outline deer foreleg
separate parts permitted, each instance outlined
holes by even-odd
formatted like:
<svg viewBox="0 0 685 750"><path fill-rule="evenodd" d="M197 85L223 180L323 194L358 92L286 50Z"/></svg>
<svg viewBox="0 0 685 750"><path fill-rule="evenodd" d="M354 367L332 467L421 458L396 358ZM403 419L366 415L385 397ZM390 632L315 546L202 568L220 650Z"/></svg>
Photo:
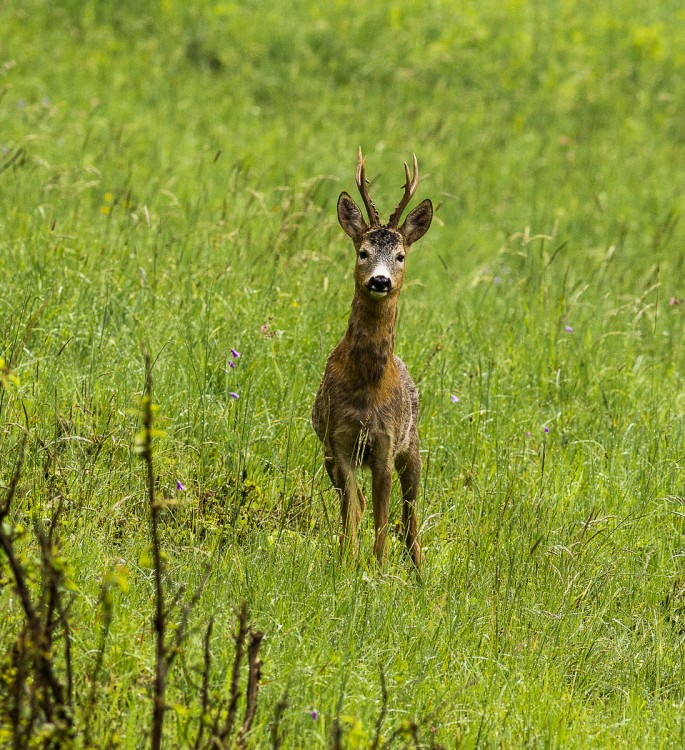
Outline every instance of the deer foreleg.
<svg viewBox="0 0 685 750"><path fill-rule="evenodd" d="M342 526L340 537L341 554L351 551L356 551L358 546L358 529L361 518L361 511L358 504L358 491L353 467L348 464L333 464L331 471L334 487L339 492L341 506Z"/></svg>
<svg viewBox="0 0 685 750"><path fill-rule="evenodd" d="M372 496L375 536L374 553L379 563L383 563L386 554L385 543L388 527L392 477L391 466L383 464L372 467Z"/></svg>
<svg viewBox="0 0 685 750"><path fill-rule="evenodd" d="M408 552L417 569L420 570L421 553L418 535L418 524L416 510L416 504L421 478L421 462L418 444L418 439L412 441L409 451L405 454L400 454L394 462L400 478L403 500L403 512L402 510L405 544Z"/></svg>

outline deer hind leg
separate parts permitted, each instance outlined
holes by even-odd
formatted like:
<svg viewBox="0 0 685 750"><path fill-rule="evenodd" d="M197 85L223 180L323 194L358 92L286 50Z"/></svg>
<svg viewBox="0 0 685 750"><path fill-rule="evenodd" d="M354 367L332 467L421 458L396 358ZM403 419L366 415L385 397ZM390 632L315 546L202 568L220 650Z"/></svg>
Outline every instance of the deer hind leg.
<svg viewBox="0 0 685 750"><path fill-rule="evenodd" d="M421 553L418 532L418 524L416 512L416 503L420 485L421 471L421 462L417 437L414 437L408 450L396 457L395 466L399 474L402 492L404 539L407 550L416 568L420 571Z"/></svg>

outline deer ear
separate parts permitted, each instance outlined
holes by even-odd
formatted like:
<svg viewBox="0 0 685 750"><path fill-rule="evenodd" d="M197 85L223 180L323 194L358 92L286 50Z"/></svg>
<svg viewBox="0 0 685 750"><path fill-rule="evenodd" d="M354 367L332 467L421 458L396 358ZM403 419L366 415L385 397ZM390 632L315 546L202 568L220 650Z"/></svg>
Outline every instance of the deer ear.
<svg viewBox="0 0 685 750"><path fill-rule="evenodd" d="M407 245L411 245L422 237L428 230L431 224L433 213L433 207L430 199L426 199L408 214L400 230L404 237Z"/></svg>
<svg viewBox="0 0 685 750"><path fill-rule="evenodd" d="M368 227L362 216L361 212L348 193L342 192L339 197L337 205L337 211L339 223L343 229L355 242L361 239L362 234Z"/></svg>

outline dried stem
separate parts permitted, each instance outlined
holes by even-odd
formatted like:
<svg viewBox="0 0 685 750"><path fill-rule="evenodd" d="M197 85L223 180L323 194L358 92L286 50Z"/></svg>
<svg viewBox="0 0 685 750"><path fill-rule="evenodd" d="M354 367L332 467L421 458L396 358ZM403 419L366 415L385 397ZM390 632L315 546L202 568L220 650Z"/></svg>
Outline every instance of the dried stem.
<svg viewBox="0 0 685 750"><path fill-rule="evenodd" d="M210 617L205 633L204 640L204 661L202 677L200 725L194 746L195 750L200 749L209 708L209 684L211 665L211 660L210 641L214 623L214 618Z"/></svg>
<svg viewBox="0 0 685 750"><path fill-rule="evenodd" d="M382 664L379 664L379 668L381 689L381 708L376 725L376 730L374 740L371 746L371 750L378 750L381 736L382 727L387 711L387 706L388 698L384 670Z"/></svg>
<svg viewBox="0 0 685 750"><path fill-rule="evenodd" d="M237 706L240 695L239 685L240 667L242 662L244 646L248 631L247 626L247 603L243 601L239 617L239 623L238 632L235 638L235 652L229 697L229 705L226 720L221 730L215 735L221 744L231 735L235 721L235 717L237 712ZM215 723L215 727L218 722L218 714Z"/></svg>
<svg viewBox="0 0 685 750"><path fill-rule="evenodd" d="M237 745L240 749L245 747L245 739L250 729L256 713L257 707L259 684L262 663L259 657L259 652L264 635L261 631L254 632L250 631L250 643L248 647L248 666L247 703L243 723L238 734Z"/></svg>
<svg viewBox="0 0 685 750"><path fill-rule="evenodd" d="M21 722L27 677L27 659L26 654L28 636L25 625L11 650L12 665L16 671L13 683L13 701L10 707L9 715L12 726L15 750L21 750L27 743L27 739L24 735L28 733L28 725L24 734L21 730Z"/></svg>
<svg viewBox="0 0 685 750"><path fill-rule="evenodd" d="M98 647L93 672L90 678L91 686L88 699L86 703L85 715L84 746L88 748L91 744L90 739L91 723L94 713L96 701L96 695L98 680L103 664L106 644L112 620L113 610L112 604L109 597L109 585L106 581L103 584L100 596L100 600L103 608L103 619Z"/></svg>
<svg viewBox="0 0 685 750"><path fill-rule="evenodd" d="M26 433L24 433L19 448L19 455L17 459L11 480L4 500L0 509L0 522L2 522L9 512L11 504L14 498L20 477L23 463L26 439Z"/></svg>
<svg viewBox="0 0 685 750"><path fill-rule="evenodd" d="M153 710L151 736L152 750L159 750L162 742L165 706L165 695L167 675L176 657L180 653L187 634L190 615L201 595L211 572L211 565L207 564L201 580L189 602L183 607L180 620L171 644L167 644L167 626L170 614L180 601L185 592L185 587L180 587L169 607L165 607L163 585L164 566L159 535L159 520L163 505L157 502L155 496L155 479L152 448L153 426L152 373L149 353L144 348L145 370L145 385L142 403L142 430L137 442L137 449L146 466L146 487L150 512L150 527L155 593L155 611L153 621L153 627L155 638L155 676L153 694Z"/></svg>
<svg viewBox="0 0 685 750"><path fill-rule="evenodd" d="M272 750L280 750L281 744L281 740L279 733L280 722L284 713L288 706L288 692L286 691L282 698L276 704L274 712L274 720L271 729Z"/></svg>
<svg viewBox="0 0 685 750"><path fill-rule="evenodd" d="M71 632L69 624L68 614L69 606L64 607L60 599L58 603L59 620L63 631L65 667L67 684L66 686L68 707L73 708L73 673L71 643Z"/></svg>
<svg viewBox="0 0 685 750"><path fill-rule="evenodd" d="M0 174L1 174L22 158L24 154L24 150L20 147L4 164L0 165Z"/></svg>
<svg viewBox="0 0 685 750"><path fill-rule="evenodd" d="M160 509L155 500L155 481L152 454L152 424L153 424L151 363L149 353L144 349L145 369L146 375L142 411L143 428L139 446L140 455L145 463L146 471L146 485L150 515L151 540L155 591L155 612L153 622L155 641L155 674L153 694L153 712L151 738L151 750L160 750L162 738L165 704L166 675L168 666L165 640L166 634L166 615L164 606L162 581L163 567L159 535L159 517Z"/></svg>
<svg viewBox="0 0 685 750"><path fill-rule="evenodd" d="M211 563L207 563L201 579L191 599L183 608L180 621L176 630L173 647L168 649L166 655L167 670L170 668L174 660L181 650L182 646L187 634L189 618L202 593L211 573Z"/></svg>
<svg viewBox="0 0 685 750"><path fill-rule="evenodd" d="M2 523L9 513L17 489L23 461L26 435L24 435L10 484L0 509L0 546L7 558L26 623L15 645L14 654L17 660L14 694L15 698L12 714L14 747L23 747L41 713L47 722L55 724L63 737L71 735L73 722L70 710L71 656L69 644L65 644L65 652L68 686L64 686L55 672L52 659L55 629L58 622L62 622L65 640L69 640L69 633L66 612L62 604L60 587L62 575L55 564L52 532L47 536L39 526L36 530L41 550L42 592L36 604L32 598L28 576L16 553L13 534L9 525ZM30 709L27 721L22 722L24 692L29 684ZM61 506L53 513L52 524L56 525ZM33 672L33 681L28 671L30 664Z"/></svg>
<svg viewBox="0 0 685 750"><path fill-rule="evenodd" d="M331 750L342 750L342 742L343 734L341 725L339 715L336 715L333 720L331 732Z"/></svg>

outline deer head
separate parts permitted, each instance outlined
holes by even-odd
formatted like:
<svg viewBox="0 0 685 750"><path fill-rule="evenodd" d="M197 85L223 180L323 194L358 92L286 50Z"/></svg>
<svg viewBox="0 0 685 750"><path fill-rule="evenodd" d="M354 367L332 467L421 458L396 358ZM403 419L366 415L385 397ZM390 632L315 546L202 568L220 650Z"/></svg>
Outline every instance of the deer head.
<svg viewBox="0 0 685 750"><path fill-rule="evenodd" d="M416 156L413 154L413 172L412 176L406 162L404 163L406 179L403 197L385 225L381 224L378 213L369 194L365 171L365 158L360 147L359 151L356 181L369 218L369 224L365 221L360 210L347 192L340 193L337 206L338 219L345 232L352 238L357 256L355 271L355 282L358 289L376 299L381 299L399 292L403 283L406 255L412 245L426 233L431 224L433 209L431 201L426 199L410 212L400 227L399 222L404 211L415 192L418 185L418 166Z"/></svg>

